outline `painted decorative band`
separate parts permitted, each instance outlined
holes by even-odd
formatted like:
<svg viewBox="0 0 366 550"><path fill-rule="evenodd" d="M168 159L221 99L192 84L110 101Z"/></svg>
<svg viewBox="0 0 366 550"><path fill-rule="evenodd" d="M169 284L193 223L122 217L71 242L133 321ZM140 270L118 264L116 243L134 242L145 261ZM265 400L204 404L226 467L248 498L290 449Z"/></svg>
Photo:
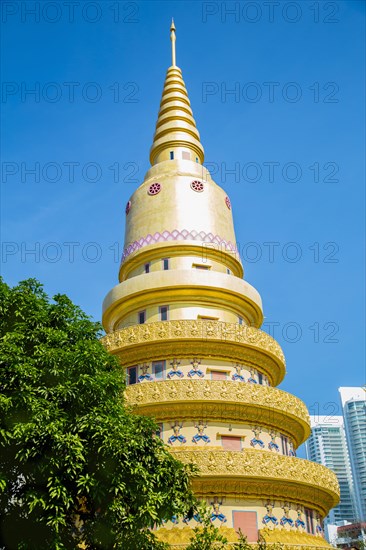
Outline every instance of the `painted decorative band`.
<svg viewBox="0 0 366 550"><path fill-rule="evenodd" d="M171 232L166 230L161 233L157 232L153 234L149 234L130 244L124 249L122 256L121 263L132 253L148 245L163 242L188 240L199 241L209 243L213 243L224 246L226 250L239 254L235 244L222 238L219 236L212 233L198 232L194 230L190 231L185 229L181 230L176 229Z"/></svg>

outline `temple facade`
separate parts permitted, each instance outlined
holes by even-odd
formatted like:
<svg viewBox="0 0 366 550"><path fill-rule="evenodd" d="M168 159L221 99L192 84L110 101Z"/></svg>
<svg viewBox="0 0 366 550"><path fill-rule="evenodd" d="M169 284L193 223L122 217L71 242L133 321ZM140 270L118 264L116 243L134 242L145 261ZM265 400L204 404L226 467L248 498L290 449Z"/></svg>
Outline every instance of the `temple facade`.
<svg viewBox="0 0 366 550"><path fill-rule="evenodd" d="M151 168L126 205L125 245L119 273L119 283L106 296L103 306L104 344L111 353L118 355L127 379L126 399L139 413L153 416L159 424L159 435L179 460L198 464L200 475L193 480L194 491L211 507L211 519L233 543L240 527L251 543L260 537L267 541L312 548L328 546L323 537L322 520L339 501L339 490L336 476L323 466L296 457L296 450L310 435L310 420L305 404L296 397L277 388L285 376L285 359L281 347L271 336L260 330L263 319L262 303L258 291L243 279L243 268L236 246L231 202L224 190L215 183L204 166L204 151L192 112L181 70L175 63L175 26L171 23L172 63L167 72L150 156ZM188 541L200 517L191 519L174 517L156 532L162 540L182 549Z"/></svg>

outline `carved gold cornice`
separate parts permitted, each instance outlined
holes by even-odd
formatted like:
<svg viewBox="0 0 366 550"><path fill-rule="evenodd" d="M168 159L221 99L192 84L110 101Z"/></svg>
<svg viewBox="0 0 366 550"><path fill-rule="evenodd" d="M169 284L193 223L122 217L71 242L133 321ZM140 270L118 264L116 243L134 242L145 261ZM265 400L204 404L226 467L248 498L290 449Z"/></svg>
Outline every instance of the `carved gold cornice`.
<svg viewBox="0 0 366 550"><path fill-rule="evenodd" d="M339 502L339 487L336 475L332 471L317 463L298 458L272 454L265 451L246 449L242 451L212 451L206 448L202 448L195 450L184 450L184 448L174 448L170 451L180 460L185 463L195 463L199 469L199 477L193 479L193 489L196 495L226 495L245 500L253 498L264 499L269 498L294 502L318 511L322 517L328 514L329 510Z"/></svg>
<svg viewBox="0 0 366 550"><path fill-rule="evenodd" d="M314 550L328 548L332 548L324 538L318 535L313 535L295 530L290 531L283 528L277 528L273 529L263 529L259 530L259 536L268 543L270 549L272 544L281 543L283 550L293 549L295 545L297 550ZM175 526L171 528L161 527L156 532L156 536L160 541L168 543L172 549L186 547L194 534L192 528L185 526L184 528ZM221 525L219 528L221 534L227 538L229 547L233 546L235 542L238 542L238 536L234 528ZM255 543L250 543L254 550L259 546Z"/></svg>
<svg viewBox="0 0 366 550"><path fill-rule="evenodd" d="M295 396L273 387L230 381L204 380L170 380L138 384L126 387L126 399L128 404L136 407L137 412L155 417L158 421L171 420L178 417L182 420L189 418L198 418L213 419L224 422L233 422L256 423L277 430L293 439L296 447L306 440L310 433L310 421L307 409L304 403Z"/></svg>
<svg viewBox="0 0 366 550"><path fill-rule="evenodd" d="M125 366L147 361L162 359L176 356L183 357L190 357L196 355L204 357L220 358L253 366L268 376L270 383L276 386L283 380L286 371L284 355L280 346L273 338L266 333L258 329L233 323L229 323L218 321L192 320L179 320L175 321L152 322L141 325L135 325L110 333L100 340L109 352L120 355L121 364Z"/></svg>
<svg viewBox="0 0 366 550"><path fill-rule="evenodd" d="M273 529L266 528L259 530L260 537L268 543L281 543L285 545L294 545L315 548L313 547L322 548L333 548L321 535L314 535L294 529L290 530L278 527Z"/></svg>

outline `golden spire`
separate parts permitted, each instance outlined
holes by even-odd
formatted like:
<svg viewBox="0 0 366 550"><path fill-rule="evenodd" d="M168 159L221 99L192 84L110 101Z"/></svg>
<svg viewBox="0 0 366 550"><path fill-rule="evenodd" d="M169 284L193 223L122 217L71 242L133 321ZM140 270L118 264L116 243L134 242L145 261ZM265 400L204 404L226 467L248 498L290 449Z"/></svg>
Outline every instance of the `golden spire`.
<svg viewBox="0 0 366 550"><path fill-rule="evenodd" d="M172 21L170 29L171 33L172 51L172 66L176 66L176 55L175 46L176 38L175 29L174 20L172 17Z"/></svg>
<svg viewBox="0 0 366 550"><path fill-rule="evenodd" d="M162 161L175 159L186 160L190 160L203 164L204 158L204 151L190 105L187 91L182 76L182 72L180 68L176 66L176 52L175 48L176 36L174 21L173 19L170 28L171 33L172 53L172 65L167 71L153 143L150 152L150 161L152 165Z"/></svg>

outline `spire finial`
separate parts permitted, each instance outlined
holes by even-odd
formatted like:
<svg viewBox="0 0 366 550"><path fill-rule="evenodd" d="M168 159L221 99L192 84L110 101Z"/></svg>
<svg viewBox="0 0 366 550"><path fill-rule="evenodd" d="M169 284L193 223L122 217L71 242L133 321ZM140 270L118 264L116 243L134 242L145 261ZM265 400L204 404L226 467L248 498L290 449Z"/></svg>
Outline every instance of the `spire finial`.
<svg viewBox="0 0 366 550"><path fill-rule="evenodd" d="M171 33L172 51L172 66L176 66L176 57L175 44L176 38L175 29L174 20L172 17L172 21L170 29Z"/></svg>

